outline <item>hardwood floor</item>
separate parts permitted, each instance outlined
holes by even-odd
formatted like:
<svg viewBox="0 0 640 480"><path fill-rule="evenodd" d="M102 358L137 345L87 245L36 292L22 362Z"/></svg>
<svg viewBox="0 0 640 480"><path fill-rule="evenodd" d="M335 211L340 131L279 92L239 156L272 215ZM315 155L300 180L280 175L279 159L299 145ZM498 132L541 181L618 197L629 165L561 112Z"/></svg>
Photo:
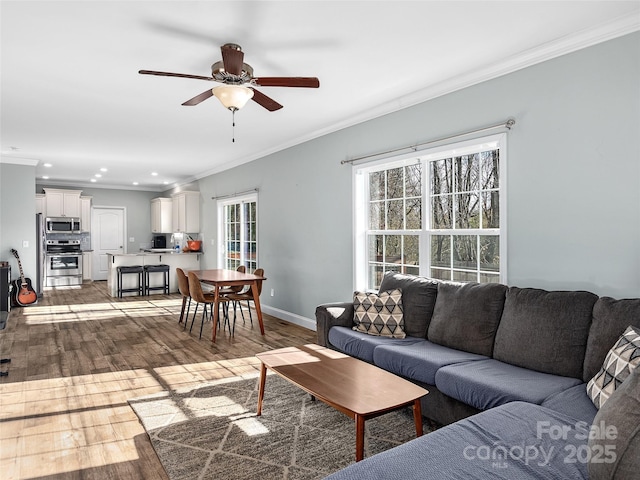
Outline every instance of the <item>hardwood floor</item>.
<svg viewBox="0 0 640 480"><path fill-rule="evenodd" d="M205 323L203 337L198 339L200 310L191 334L177 323L182 299L177 295L115 299L106 295L106 282L93 282L82 286L48 290L36 306L12 309L6 329L0 332L0 357L11 357L11 363L2 365L1 371L9 371L9 375L0 379L0 474L3 479L167 479L166 475L142 427L126 401L131 398L230 376L258 375L259 363L254 354L280 347L316 342L314 332L264 314L265 336L261 336L257 323L252 327L247 319L246 325L238 318L234 337L219 331L216 344L211 343L211 322Z"/></svg>

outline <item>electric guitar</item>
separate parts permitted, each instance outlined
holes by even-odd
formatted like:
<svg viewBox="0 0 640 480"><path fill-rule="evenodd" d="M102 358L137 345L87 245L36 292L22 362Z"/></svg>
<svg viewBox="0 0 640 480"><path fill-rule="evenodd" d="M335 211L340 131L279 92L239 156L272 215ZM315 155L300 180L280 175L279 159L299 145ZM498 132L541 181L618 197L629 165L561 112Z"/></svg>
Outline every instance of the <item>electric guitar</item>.
<svg viewBox="0 0 640 480"><path fill-rule="evenodd" d="M11 249L11 253L14 255L18 262L20 273L20 279L12 281L12 300L16 306L26 306L35 303L37 300L37 295L32 286L30 278L25 278L18 253L15 249Z"/></svg>

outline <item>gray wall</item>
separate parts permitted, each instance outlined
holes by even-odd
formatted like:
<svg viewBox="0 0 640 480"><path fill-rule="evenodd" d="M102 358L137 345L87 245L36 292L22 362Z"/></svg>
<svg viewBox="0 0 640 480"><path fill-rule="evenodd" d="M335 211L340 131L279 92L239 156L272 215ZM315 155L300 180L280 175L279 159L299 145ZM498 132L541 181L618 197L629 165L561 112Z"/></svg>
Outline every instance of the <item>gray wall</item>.
<svg viewBox="0 0 640 480"><path fill-rule="evenodd" d="M507 194L508 284L549 289L585 289L604 296L640 297L640 112L640 33L634 33L381 117L200 180L203 203L202 230L208 250L205 256L206 267L216 267L215 253L209 244L216 235L216 207L211 197L259 187L259 262L268 277L261 301L268 307L311 319L318 303L350 299L353 288L353 263L351 167L339 165L342 159L420 142L492 124L514 117L518 122L508 136ZM276 295L269 297L271 287Z"/></svg>
<svg viewBox="0 0 640 480"><path fill-rule="evenodd" d="M8 260L12 268L12 279L18 278L19 274L18 263L10 252L12 248L17 250L24 270L25 277L30 278L36 289L36 232L34 187L35 183L35 166L0 163L0 260ZM29 246L23 247L23 241L27 241Z"/></svg>
<svg viewBox="0 0 640 480"><path fill-rule="evenodd" d="M151 241L151 218L150 203L151 199L164 195L157 192L120 190L118 189L107 189L78 187L76 188L67 186L63 187L51 185L44 185L38 184L36 187L36 193L43 193L42 188L58 188L82 190L82 196L92 196L92 206L122 207L126 207L127 249L128 252L135 252L139 250L141 244L149 244ZM130 237L134 237L134 242L129 242Z"/></svg>

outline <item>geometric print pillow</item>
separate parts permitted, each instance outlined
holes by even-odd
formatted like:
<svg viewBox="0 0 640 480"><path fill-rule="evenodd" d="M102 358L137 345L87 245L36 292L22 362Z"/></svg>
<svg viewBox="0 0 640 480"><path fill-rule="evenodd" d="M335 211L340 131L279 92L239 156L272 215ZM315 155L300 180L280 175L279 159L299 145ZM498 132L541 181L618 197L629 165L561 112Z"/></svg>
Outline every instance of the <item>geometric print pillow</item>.
<svg viewBox="0 0 640 480"><path fill-rule="evenodd" d="M396 338L405 338L402 302L402 291L398 289L378 293L372 293L354 292L354 319L355 325L352 330L378 336L384 336Z"/></svg>
<svg viewBox="0 0 640 480"><path fill-rule="evenodd" d="M587 393L598 410L630 374L632 371L640 365L640 330L630 325L608 353L600 370L587 384Z"/></svg>

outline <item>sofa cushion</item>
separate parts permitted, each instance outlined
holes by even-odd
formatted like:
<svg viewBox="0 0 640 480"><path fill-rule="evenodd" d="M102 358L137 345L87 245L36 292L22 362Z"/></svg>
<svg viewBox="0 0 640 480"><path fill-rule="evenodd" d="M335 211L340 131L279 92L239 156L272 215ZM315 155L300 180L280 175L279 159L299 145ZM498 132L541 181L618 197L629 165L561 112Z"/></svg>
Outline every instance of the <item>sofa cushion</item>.
<svg viewBox="0 0 640 480"><path fill-rule="evenodd" d="M354 292L354 330L372 335L376 335L397 338L404 338L406 335L403 328L404 324L402 305L402 292L399 288L382 292L378 294L374 293Z"/></svg>
<svg viewBox="0 0 640 480"><path fill-rule="evenodd" d="M592 423L595 416L598 411L589 397L586 392L586 383L580 383L580 384L563 391L553 394L543 401L541 406L554 410L573 418L588 425Z"/></svg>
<svg viewBox="0 0 640 480"><path fill-rule="evenodd" d="M387 344L376 347L373 354L373 360L374 364L386 370L409 379L419 381L431 385L435 385L435 375L437 370L443 366L461 362L481 360L487 359L488 357L453 349L424 340L410 345L402 344Z"/></svg>
<svg viewBox="0 0 640 480"><path fill-rule="evenodd" d="M597 408L601 408L608 399L629 375L632 371L640 365L640 328L629 326L608 353L600 370L587 384L587 393Z"/></svg>
<svg viewBox="0 0 640 480"><path fill-rule="evenodd" d="M506 295L504 310L496 336L493 357L504 362L545 373L582 379L583 365L593 306L597 299L595 294L582 291L551 291L529 288L510 287Z"/></svg>
<svg viewBox="0 0 640 480"><path fill-rule="evenodd" d="M613 479L628 479L637 478L640 471L640 368L636 368L632 373L614 393L598 412L593 423L600 435L591 435L588 444L590 453L604 452L604 455L592 455L588 467L590 480ZM609 436L605 433L607 429L614 429Z"/></svg>
<svg viewBox="0 0 640 480"><path fill-rule="evenodd" d="M598 372L602 365L607 352L629 325L640 327L640 299L622 299L618 300L608 297L600 297L593 307L593 316L588 339L584 362L583 380L587 382Z"/></svg>
<svg viewBox="0 0 640 480"><path fill-rule="evenodd" d="M432 316L438 290L438 281L430 278L404 274L393 272L387 272L384 276L380 286L380 292L398 288L402 290L402 295L404 322L404 329L407 335L414 337L426 338L427 332Z"/></svg>
<svg viewBox="0 0 640 480"><path fill-rule="evenodd" d="M584 450L587 442L585 432L575 427L575 420L553 411L539 406L520 402L514 402L459 421L401 445L353 464L329 476L326 480L387 480L391 479L414 480L444 480L477 479L526 480L588 479L587 465L571 456L572 451ZM556 429L566 434L567 440L557 440L553 434ZM547 434L546 426L553 427L554 431Z"/></svg>
<svg viewBox="0 0 640 480"><path fill-rule="evenodd" d="M387 337L369 335L364 333L355 331L347 327L334 326L329 331L328 337L330 344L342 352L370 363L373 363L373 356L374 350L378 345L393 344L410 344L425 340L423 339L408 336L402 339Z"/></svg>
<svg viewBox="0 0 640 480"><path fill-rule="evenodd" d="M498 361L493 359L454 364L442 367L435 374L435 384L441 392L463 402L482 410L492 408L513 401L524 401L537 404L541 404L550 395L570 388L583 382L578 379L548 374L519 367Z"/></svg>
<svg viewBox="0 0 640 480"><path fill-rule="evenodd" d="M502 314L507 287L500 284L480 284L476 283L460 284L449 282L443 282L438 285L438 293L432 318L428 331L428 341L456 349L487 356L491 356L496 332Z"/></svg>

